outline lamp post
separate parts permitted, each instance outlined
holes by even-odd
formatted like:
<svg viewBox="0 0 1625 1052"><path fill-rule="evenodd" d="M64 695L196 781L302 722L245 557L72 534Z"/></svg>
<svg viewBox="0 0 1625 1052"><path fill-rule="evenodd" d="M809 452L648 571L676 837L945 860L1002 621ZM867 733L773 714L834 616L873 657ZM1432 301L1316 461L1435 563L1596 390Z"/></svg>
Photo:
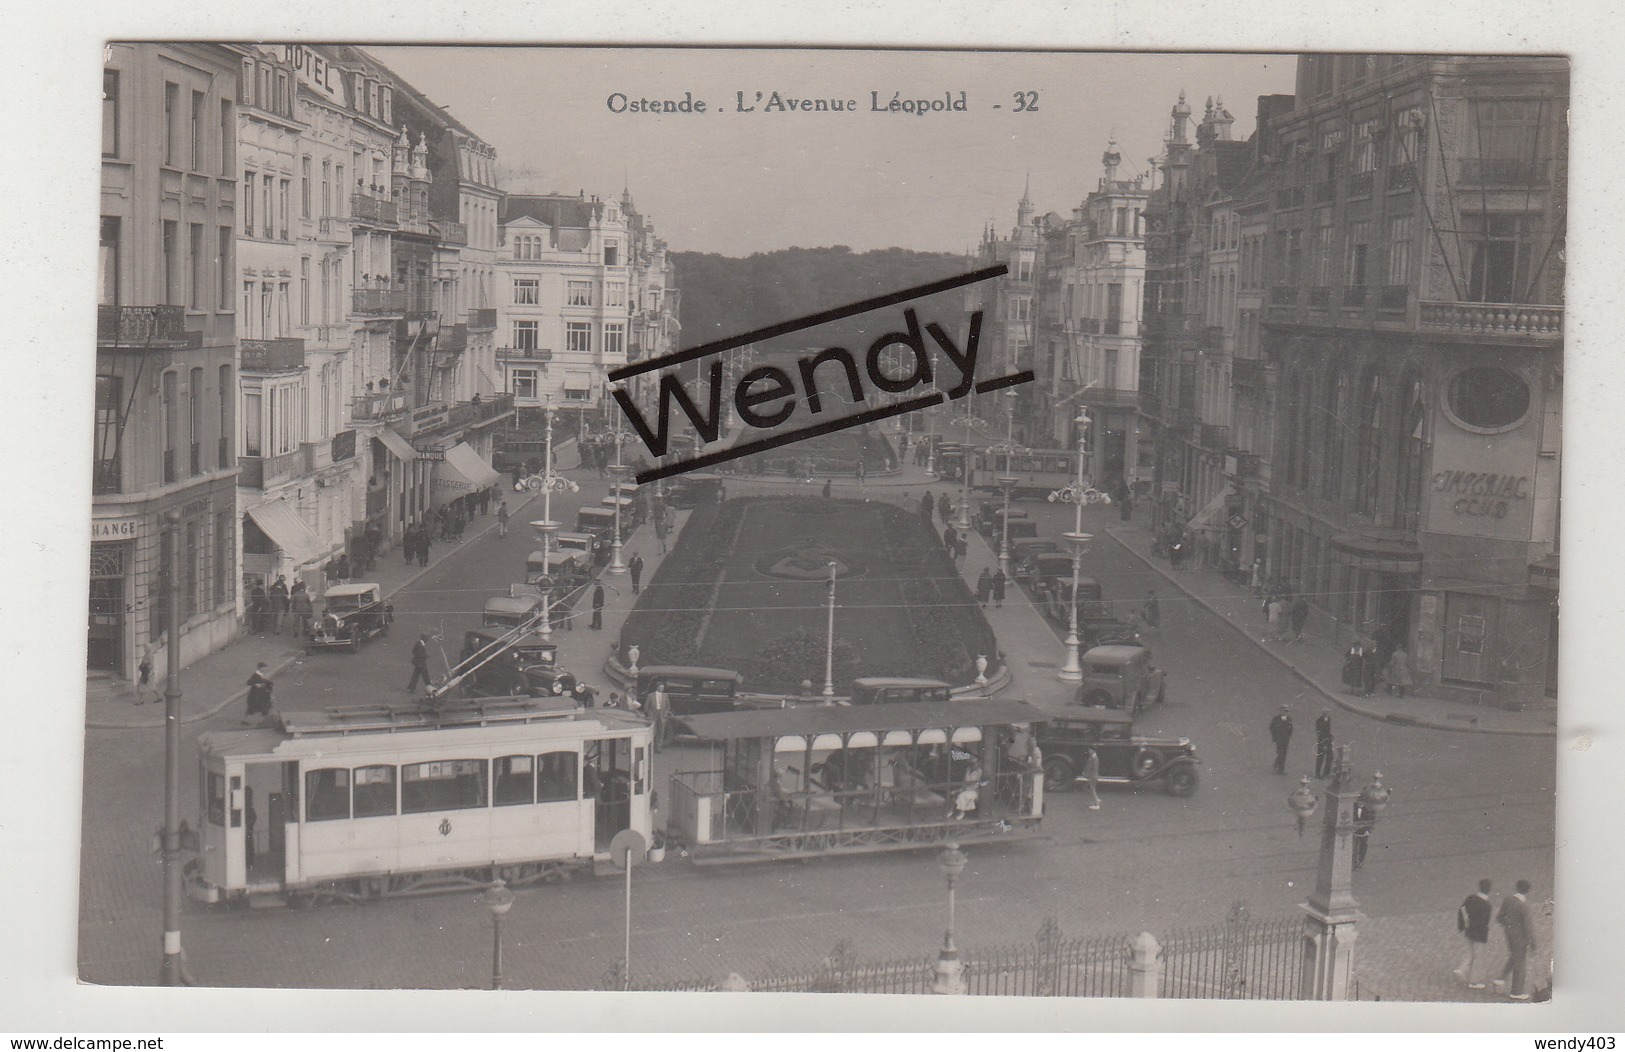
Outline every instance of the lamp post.
<svg viewBox="0 0 1625 1052"><path fill-rule="evenodd" d="M611 549L612 554L610 563L606 568L606 572L617 575L627 573L628 569L622 558L621 519L621 496L618 485L619 481L627 471L627 466L621 462L623 438L631 437L622 429L618 427L608 433L614 439L615 461L609 467L609 473L615 481L612 492L615 499L614 506L614 525Z"/></svg>
<svg viewBox="0 0 1625 1052"><path fill-rule="evenodd" d="M1072 585L1068 603L1069 608L1068 633L1065 643L1066 657L1057 675L1060 680L1068 682L1081 682L1080 639L1078 633L1078 595L1082 553L1093 536L1082 531L1082 510L1085 499L1085 472L1088 450L1088 429L1091 422L1086 409L1081 409L1075 420L1077 431L1077 475L1074 485L1073 501L1075 512L1075 529L1063 535L1073 547Z"/></svg>
<svg viewBox="0 0 1625 1052"><path fill-rule="evenodd" d="M550 558L553 534L558 530L560 524L551 518L551 496L554 486L552 450L553 422L549 404L544 402L544 467L543 476L544 510L543 521L532 525L541 535L545 584L543 591L543 614L538 634L545 639L551 636L551 567Z"/></svg>
<svg viewBox="0 0 1625 1052"><path fill-rule="evenodd" d="M998 566L1007 579L1012 575L1009 559L1009 525L1011 492L1013 486L1021 480L1013 475L1012 466L1013 457L1017 449L1013 440L1013 423L1016 394L1015 390L1006 390L1007 437L1003 446L992 451L1004 457L1004 475L998 476L995 480L1003 491L1003 517L1001 543Z"/></svg>
<svg viewBox="0 0 1625 1052"><path fill-rule="evenodd" d="M949 842L939 854L937 859L940 870L946 878L948 894L948 923L942 948L937 959L932 990L933 994L965 994L966 990L963 975L963 966L954 943L956 881L967 865L969 859L959 848L957 842Z"/></svg>
<svg viewBox="0 0 1625 1052"><path fill-rule="evenodd" d="M934 406L926 410L927 422L927 432L925 438L928 451L927 461L925 466L927 475L932 478L936 477L936 452L935 427L937 410Z"/></svg>
<svg viewBox="0 0 1625 1052"><path fill-rule="evenodd" d="M1386 807L1391 792L1383 786L1380 771L1365 788L1355 789L1348 744L1336 746L1332 779L1323 791L1325 802L1316 883L1308 901L1299 906L1305 913L1305 952L1300 980L1301 999L1339 1001L1348 999L1357 923L1364 918L1352 893L1352 879L1356 806L1371 820ZM1306 779L1288 796L1288 805L1298 820L1300 833L1318 807Z"/></svg>
<svg viewBox="0 0 1625 1052"><path fill-rule="evenodd" d="M180 636L179 511L171 509L164 513L162 544L167 571L163 584L167 597L167 668L165 696L165 817L160 842L164 878L163 953L159 984L163 986L187 985L181 955L180 919L182 892L181 854L184 834L180 821Z"/></svg>
<svg viewBox="0 0 1625 1052"><path fill-rule="evenodd" d="M827 587L827 632L825 674L822 694L824 698L829 699L834 697L833 674L833 659L835 600L838 563L831 559L828 563L829 575Z"/></svg>
<svg viewBox="0 0 1625 1052"><path fill-rule="evenodd" d="M499 990L503 988L502 941L501 927L503 917L511 908L515 899L514 893L506 886L505 881L499 878L494 881L480 897L480 901L489 909L493 920L492 965L491 990Z"/></svg>
<svg viewBox="0 0 1625 1052"><path fill-rule="evenodd" d="M968 532L971 527L969 516L969 480L972 468L971 436L973 419L970 413L970 404L967 399L965 420L966 436L965 443L962 449L961 478L961 491L958 514L952 526L962 534Z"/></svg>

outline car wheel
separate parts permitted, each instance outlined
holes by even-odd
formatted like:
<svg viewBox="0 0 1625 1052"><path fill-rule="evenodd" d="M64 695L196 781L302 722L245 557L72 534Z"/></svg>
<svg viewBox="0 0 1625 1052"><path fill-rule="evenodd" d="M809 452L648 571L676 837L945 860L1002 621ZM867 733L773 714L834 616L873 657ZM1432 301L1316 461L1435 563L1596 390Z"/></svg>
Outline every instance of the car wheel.
<svg viewBox="0 0 1625 1052"><path fill-rule="evenodd" d="M1074 782L1075 772L1072 763L1063 756L1050 756L1043 760L1044 787L1047 792L1064 792L1070 790Z"/></svg>
<svg viewBox="0 0 1625 1052"><path fill-rule="evenodd" d="M1112 693L1104 689L1098 688L1085 692L1082 703L1089 707L1112 708L1116 707L1116 699Z"/></svg>
<svg viewBox="0 0 1625 1052"><path fill-rule="evenodd" d="M1166 791L1171 795L1182 797L1192 796L1196 791L1199 780L1199 775L1194 765L1189 763L1175 765L1168 773L1166 784Z"/></svg>
<svg viewBox="0 0 1625 1052"><path fill-rule="evenodd" d="M1140 748L1130 757L1129 768L1134 779L1139 780L1148 777L1157 771L1162 765L1162 756L1157 750L1149 748Z"/></svg>
<svg viewBox="0 0 1625 1052"><path fill-rule="evenodd" d="M348 649L352 654L358 652L360 648L360 638L359 633L352 635L348 643Z"/></svg>

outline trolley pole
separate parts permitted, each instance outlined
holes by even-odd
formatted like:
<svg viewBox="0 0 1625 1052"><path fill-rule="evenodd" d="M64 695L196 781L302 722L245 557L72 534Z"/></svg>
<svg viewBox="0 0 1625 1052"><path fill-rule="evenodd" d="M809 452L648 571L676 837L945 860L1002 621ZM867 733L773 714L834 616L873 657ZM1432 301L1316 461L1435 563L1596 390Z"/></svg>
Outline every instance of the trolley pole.
<svg viewBox="0 0 1625 1052"><path fill-rule="evenodd" d="M167 576L164 585L168 599L167 622L168 641L165 698L165 816L161 839L164 891L163 955L159 986L186 986L182 960L180 921L182 890L179 763L180 751L180 578L178 562L179 512L172 509L165 513L162 540Z"/></svg>

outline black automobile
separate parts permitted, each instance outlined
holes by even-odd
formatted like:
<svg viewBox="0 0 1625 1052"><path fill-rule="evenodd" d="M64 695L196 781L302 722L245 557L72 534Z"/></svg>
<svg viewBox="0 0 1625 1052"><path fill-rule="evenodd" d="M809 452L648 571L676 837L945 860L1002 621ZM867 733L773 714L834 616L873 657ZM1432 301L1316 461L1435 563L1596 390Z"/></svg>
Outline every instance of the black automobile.
<svg viewBox="0 0 1625 1052"><path fill-rule="evenodd" d="M465 695L504 696L530 693L530 681L524 673L533 666L556 667L557 646L550 642L540 642L530 639L497 648L496 644L503 635L499 630L466 631L459 671L467 669L462 685Z"/></svg>
<svg viewBox="0 0 1625 1052"><path fill-rule="evenodd" d="M1088 748L1093 748L1099 758L1099 783L1135 785L1159 782L1170 795L1185 797L1195 794L1199 781L1199 761L1189 737L1135 734L1132 715L1118 710L1093 709L1077 716L1052 719L1038 728L1037 739L1043 758L1045 792L1066 792L1083 776Z"/></svg>
<svg viewBox="0 0 1625 1052"><path fill-rule="evenodd" d="M311 626L306 640L308 649L342 648L356 653L361 642L372 637L386 634L393 619L393 606L383 598L380 585L373 583L355 583L330 586L324 596L324 609Z"/></svg>

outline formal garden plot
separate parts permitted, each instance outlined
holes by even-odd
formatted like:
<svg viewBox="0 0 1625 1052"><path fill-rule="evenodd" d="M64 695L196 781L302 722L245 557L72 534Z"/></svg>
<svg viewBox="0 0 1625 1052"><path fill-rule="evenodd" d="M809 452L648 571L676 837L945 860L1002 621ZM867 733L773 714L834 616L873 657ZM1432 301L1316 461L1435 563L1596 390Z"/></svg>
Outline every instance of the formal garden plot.
<svg viewBox="0 0 1625 1052"><path fill-rule="evenodd" d="M908 511L882 503L797 496L745 498L698 509L625 624L622 643L640 646L640 663L697 664L733 668L745 673L747 689L760 692L798 692L804 679L823 686L830 563L836 572L835 679L837 692L844 693L853 677L878 675L925 676L963 685L974 679L978 654L996 664L997 646L980 610L926 522Z"/></svg>

